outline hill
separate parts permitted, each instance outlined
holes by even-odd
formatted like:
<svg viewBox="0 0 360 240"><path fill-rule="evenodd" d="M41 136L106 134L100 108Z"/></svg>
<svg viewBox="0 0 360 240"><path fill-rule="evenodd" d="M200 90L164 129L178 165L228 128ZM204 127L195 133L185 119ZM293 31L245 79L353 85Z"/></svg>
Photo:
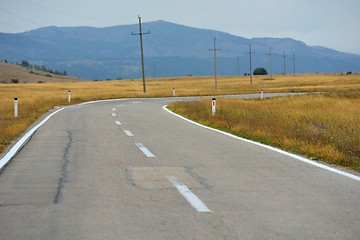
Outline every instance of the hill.
<svg viewBox="0 0 360 240"><path fill-rule="evenodd" d="M213 53L208 49L213 47L213 38L217 37L217 45L222 49L218 53L218 74L223 75L238 75L238 56L240 60L240 74L249 73L249 44L252 44L254 67L266 67L269 73L269 47L272 46L273 73L284 73L284 63L283 52L286 52L285 63L287 73L293 73L293 53L295 53L296 73L337 72L360 71L360 55L339 52L331 49L309 46L302 42L288 38L258 38L248 39L222 32L211 30L194 28L163 21L156 21L143 24L143 30L152 32L148 35L144 35L144 46L146 70L146 77L153 77L195 75L211 75L213 71ZM0 33L0 59L6 59L13 62L18 62L25 59L34 64L43 64L54 69L64 69L71 75L89 79L124 78L139 78L141 74L139 40L137 36L132 36L131 32L138 32L138 24L102 28L84 27L47 27L27 32L16 34L10 34Z"/></svg>
<svg viewBox="0 0 360 240"><path fill-rule="evenodd" d="M19 65L11 64L3 62L0 62L0 83L10 83L14 80L18 80L20 84L21 83L35 83L44 82L42 83L49 82L73 82L82 81L81 79L67 76L62 76L53 74L46 72L31 69L27 69Z"/></svg>

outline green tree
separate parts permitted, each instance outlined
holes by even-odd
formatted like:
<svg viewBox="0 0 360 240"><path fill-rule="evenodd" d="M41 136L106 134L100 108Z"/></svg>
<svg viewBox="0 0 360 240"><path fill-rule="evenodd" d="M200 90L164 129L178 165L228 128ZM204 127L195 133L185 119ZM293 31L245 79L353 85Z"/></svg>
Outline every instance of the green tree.
<svg viewBox="0 0 360 240"><path fill-rule="evenodd" d="M253 73L253 75L267 75L268 73L266 69L264 68L256 68Z"/></svg>
<svg viewBox="0 0 360 240"><path fill-rule="evenodd" d="M31 68L32 67L30 63L26 60L22 60L21 65L22 67L26 68L30 67Z"/></svg>

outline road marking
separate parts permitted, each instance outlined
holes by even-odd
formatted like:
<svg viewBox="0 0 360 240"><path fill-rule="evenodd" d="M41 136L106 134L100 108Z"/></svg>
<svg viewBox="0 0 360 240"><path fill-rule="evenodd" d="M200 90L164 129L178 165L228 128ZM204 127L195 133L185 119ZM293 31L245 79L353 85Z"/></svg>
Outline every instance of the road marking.
<svg viewBox="0 0 360 240"><path fill-rule="evenodd" d="M148 150L142 143L135 143L138 148L143 152L146 157L151 158L152 158L156 156Z"/></svg>
<svg viewBox="0 0 360 240"><path fill-rule="evenodd" d="M128 130L123 130L123 131L127 136L132 137L135 135L130 131Z"/></svg>
<svg viewBox="0 0 360 240"><path fill-rule="evenodd" d="M35 132L35 131L43 125L52 117L59 112L65 109L65 107L64 107L60 109L59 109L48 116L42 121L37 125L34 127L21 138L10 150L1 160L0 158L0 172L4 166L14 157L19 150L25 143Z"/></svg>
<svg viewBox="0 0 360 240"><path fill-rule="evenodd" d="M360 177L328 166L319 163L291 153L285 151L277 148L260 143L256 142L243 138L234 135L223 131L206 126L186 118L167 109L167 105L166 105L162 107L162 108L169 113L177 117L193 124L201 127L207 129L220 133L233 138L239 140L259 146L279 153L290 157L325 170L350 178L357 181L360 181Z"/></svg>
<svg viewBox="0 0 360 240"><path fill-rule="evenodd" d="M113 115L111 116L116 117L116 114L114 113L111 114Z"/></svg>
<svg viewBox="0 0 360 240"><path fill-rule="evenodd" d="M121 125L122 123L121 122L117 120L117 121L114 122L118 125Z"/></svg>
<svg viewBox="0 0 360 240"><path fill-rule="evenodd" d="M116 111L116 108L112 108L112 111Z"/></svg>
<svg viewBox="0 0 360 240"><path fill-rule="evenodd" d="M188 202L191 206L197 210L197 212L211 212L209 208L193 193L191 191L187 186L178 182L176 177L172 176L167 176L168 179L172 184L178 191Z"/></svg>

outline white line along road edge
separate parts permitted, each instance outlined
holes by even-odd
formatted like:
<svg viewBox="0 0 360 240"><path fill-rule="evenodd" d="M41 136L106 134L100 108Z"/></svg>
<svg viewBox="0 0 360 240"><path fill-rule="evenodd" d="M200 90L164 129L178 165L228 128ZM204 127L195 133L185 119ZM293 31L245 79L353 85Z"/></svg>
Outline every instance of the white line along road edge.
<svg viewBox="0 0 360 240"><path fill-rule="evenodd" d="M211 212L207 206L193 193L191 191L187 186L178 182L176 177L172 176L167 176L168 179L172 184L185 199L189 202L191 206L197 210L197 212Z"/></svg>
<svg viewBox="0 0 360 240"><path fill-rule="evenodd" d="M223 131L206 126L186 118L167 109L167 105L166 105L162 107L162 108L169 113L173 115L186 121L196 125L225 135L245 142L253 144L282 154L291 157L295 159L306 163L320 168L340 175L350 178L357 181L360 181L360 177L340 170L324 165L319 163L291 153L285 151L277 148L260 143L256 142L243 138L234 135Z"/></svg>
<svg viewBox="0 0 360 240"><path fill-rule="evenodd" d="M2 169L11 159L19 150L22 146L34 133L34 132L44 124L53 116L59 112L65 109L65 107L59 109L51 114L47 116L47 117L34 127L21 138L10 150L0 161L0 172Z"/></svg>

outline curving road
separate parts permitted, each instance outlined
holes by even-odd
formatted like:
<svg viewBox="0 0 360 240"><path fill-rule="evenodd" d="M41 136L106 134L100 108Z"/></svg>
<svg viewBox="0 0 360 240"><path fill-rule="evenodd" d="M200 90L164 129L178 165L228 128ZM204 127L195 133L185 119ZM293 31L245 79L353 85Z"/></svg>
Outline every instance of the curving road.
<svg viewBox="0 0 360 240"><path fill-rule="evenodd" d="M72 106L57 113L33 135L31 139L0 173L0 239L203 239L360 239L360 182L297 160L286 155L194 125L165 111L162 106L175 99L126 99L122 100Z"/></svg>

